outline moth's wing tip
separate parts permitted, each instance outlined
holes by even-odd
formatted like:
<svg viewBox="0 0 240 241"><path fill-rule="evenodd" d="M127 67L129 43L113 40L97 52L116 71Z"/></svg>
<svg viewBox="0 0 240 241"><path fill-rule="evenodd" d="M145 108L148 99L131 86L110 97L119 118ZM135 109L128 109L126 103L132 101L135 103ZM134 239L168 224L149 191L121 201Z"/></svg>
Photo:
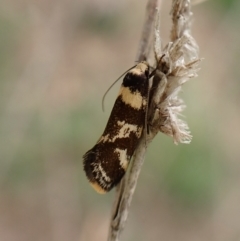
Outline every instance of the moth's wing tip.
<svg viewBox="0 0 240 241"><path fill-rule="evenodd" d="M100 184L96 178L93 173L93 170L91 164L96 162L96 146L94 147L86 153L85 154L83 157L83 162L84 170L86 174L88 180L90 184L94 189L97 192L101 194L104 194L108 192L111 188L108 190L109 189L104 189Z"/></svg>
<svg viewBox="0 0 240 241"><path fill-rule="evenodd" d="M106 194L107 192L107 190L103 189L98 183L94 181L90 181L90 185L94 188L94 190L100 194Z"/></svg>

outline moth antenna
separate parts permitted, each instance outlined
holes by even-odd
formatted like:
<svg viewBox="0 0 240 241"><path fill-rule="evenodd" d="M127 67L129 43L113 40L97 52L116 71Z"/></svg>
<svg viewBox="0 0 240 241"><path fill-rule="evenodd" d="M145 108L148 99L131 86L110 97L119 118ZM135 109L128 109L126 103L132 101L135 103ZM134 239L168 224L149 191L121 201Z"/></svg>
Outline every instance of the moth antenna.
<svg viewBox="0 0 240 241"><path fill-rule="evenodd" d="M147 100L146 108L145 119L144 128L145 142L145 146L147 146L147 139L148 129L147 122L148 118L148 114L149 106L148 108L149 103L150 93L150 81L148 85ZM150 80L150 77L149 78Z"/></svg>
<svg viewBox="0 0 240 241"><path fill-rule="evenodd" d="M107 90L103 96L102 99L102 109L104 113L104 101L107 94L112 87L116 84L119 79L120 79L128 72L132 69L136 67L138 65L134 65L134 66L125 71L122 75L119 75L121 76L117 78L117 81L116 79L112 85L111 83L111 85Z"/></svg>

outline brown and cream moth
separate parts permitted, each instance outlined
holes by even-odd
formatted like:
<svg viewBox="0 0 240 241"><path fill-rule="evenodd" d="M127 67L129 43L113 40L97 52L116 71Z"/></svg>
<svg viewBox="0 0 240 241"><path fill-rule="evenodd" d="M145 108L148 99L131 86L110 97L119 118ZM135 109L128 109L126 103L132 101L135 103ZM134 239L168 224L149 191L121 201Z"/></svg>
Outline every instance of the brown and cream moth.
<svg viewBox="0 0 240 241"><path fill-rule="evenodd" d="M138 64L125 75L117 98L114 105L105 129L102 135L95 146L86 153L83 157L83 165L88 179L96 191L100 193L104 193L109 191L120 182L126 171L129 163L133 155L143 131L145 124L145 118L148 101L149 75L149 66L145 61Z"/></svg>

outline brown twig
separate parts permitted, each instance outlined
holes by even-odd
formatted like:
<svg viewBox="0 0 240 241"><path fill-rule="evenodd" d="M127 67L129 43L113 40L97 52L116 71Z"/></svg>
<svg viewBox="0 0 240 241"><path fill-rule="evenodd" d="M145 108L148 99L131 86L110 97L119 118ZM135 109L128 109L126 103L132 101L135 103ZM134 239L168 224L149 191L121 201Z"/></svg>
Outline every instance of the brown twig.
<svg viewBox="0 0 240 241"><path fill-rule="evenodd" d="M187 124L178 118L179 113L184 109L183 101L177 95L180 90L182 85L189 79L196 76L199 61L198 54L198 47L190 32L190 17L192 13L190 11L190 0L173 0L172 11L171 10L173 25L171 35L171 41L162 51L159 30L159 23L155 25L155 55L157 68L154 72L153 82L154 88L151 89L150 96L150 108L148 112L148 122L150 129L149 135L143 135L135 152L129 172L123 179L117 188L116 197L113 208L110 226L109 230L108 241L118 241L127 219L130 205L137 183L148 145L159 131L172 137L175 143L189 143L191 139ZM138 57L138 61L146 60L149 56L152 32L156 15L157 13L159 22L159 13L155 10L158 5L158 0L149 0L146 11L146 17L143 31L140 43L140 47Z"/></svg>
<svg viewBox="0 0 240 241"><path fill-rule="evenodd" d="M139 62L145 60L146 60L149 55L151 47L151 45L150 43L152 39L152 33L154 25L156 13L156 8L159 7L159 0L148 0L147 6L146 9L146 13L145 20L143 28L142 35L140 40L139 49L137 56L137 61Z"/></svg>
<svg viewBox="0 0 240 241"><path fill-rule="evenodd" d="M120 184L117 188L116 195L113 207L108 237L108 241L118 241L125 224L128 216L128 212L134 192L136 187L137 181L145 155L146 151L145 139L142 137L136 150L128 176L126 175L122 180ZM154 26L154 22L156 14L156 9L159 5L159 0L148 0L146 10L146 14L145 21L141 38L139 46L139 51L137 57L137 61L147 60L150 50L150 42Z"/></svg>

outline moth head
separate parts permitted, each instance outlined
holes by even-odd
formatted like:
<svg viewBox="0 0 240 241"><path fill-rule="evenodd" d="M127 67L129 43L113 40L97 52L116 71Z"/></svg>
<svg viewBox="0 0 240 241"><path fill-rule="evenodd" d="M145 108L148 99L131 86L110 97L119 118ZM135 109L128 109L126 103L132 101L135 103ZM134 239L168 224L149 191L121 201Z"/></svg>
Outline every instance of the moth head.
<svg viewBox="0 0 240 241"><path fill-rule="evenodd" d="M147 62L145 61L141 61L143 62L138 63L134 68L129 71L130 74L131 72L131 74L140 76L144 75L148 76L149 74L149 66Z"/></svg>

